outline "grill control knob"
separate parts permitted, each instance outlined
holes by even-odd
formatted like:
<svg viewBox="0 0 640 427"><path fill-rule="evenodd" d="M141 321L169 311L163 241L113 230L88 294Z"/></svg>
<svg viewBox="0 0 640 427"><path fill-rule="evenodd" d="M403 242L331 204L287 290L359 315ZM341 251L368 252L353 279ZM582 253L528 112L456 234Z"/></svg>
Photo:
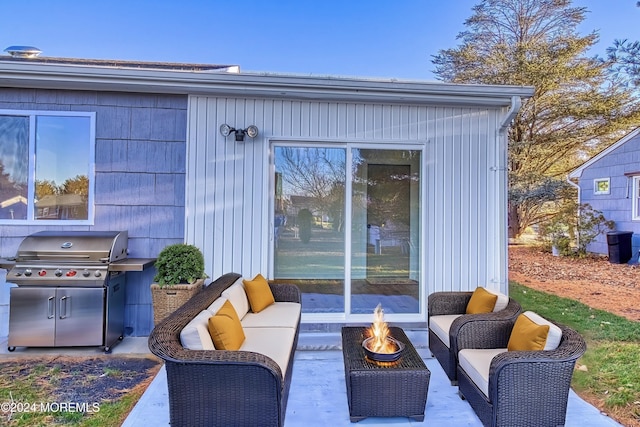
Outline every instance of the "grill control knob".
<svg viewBox="0 0 640 427"><path fill-rule="evenodd" d="M32 275L32 270L30 269L25 269L24 274L24 275L28 277Z"/></svg>
<svg viewBox="0 0 640 427"><path fill-rule="evenodd" d="M38 273L39 277L40 275L41 277L46 275L47 273L47 271L43 269L44 270L40 270Z"/></svg>
<svg viewBox="0 0 640 427"><path fill-rule="evenodd" d="M61 269L57 269L54 274L55 274L56 277L61 277L63 273Z"/></svg>
<svg viewBox="0 0 640 427"><path fill-rule="evenodd" d="M90 275L90 274L89 270L87 270L85 269L82 273L83 276L85 277L89 277Z"/></svg>
<svg viewBox="0 0 640 427"><path fill-rule="evenodd" d="M97 272L96 270L94 274L95 276L96 277L101 277L102 275L101 271L97 270Z"/></svg>

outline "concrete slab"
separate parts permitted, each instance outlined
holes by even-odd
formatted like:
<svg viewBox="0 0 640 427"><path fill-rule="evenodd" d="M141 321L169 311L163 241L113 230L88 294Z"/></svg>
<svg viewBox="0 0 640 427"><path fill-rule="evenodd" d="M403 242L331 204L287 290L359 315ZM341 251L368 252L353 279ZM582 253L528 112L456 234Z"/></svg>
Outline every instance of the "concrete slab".
<svg viewBox="0 0 640 427"><path fill-rule="evenodd" d="M340 334L332 333L310 333L300 335L298 351L295 356L292 381L287 408L285 423L286 427L333 426L353 426L349 419L343 361L340 349ZM407 335L413 342L431 372L427 403L424 422L420 423L406 418L367 418L357 424L365 426L446 425L455 426L481 426L481 423L467 402L459 398L457 387L451 386L446 375L436 360L432 358L426 345L427 339L424 331L407 331ZM169 427L169 414L166 372L163 366L125 421L122 427L134 427L152 425L156 427ZM621 426L617 422L602 414L571 391L569 397L566 427L608 427Z"/></svg>

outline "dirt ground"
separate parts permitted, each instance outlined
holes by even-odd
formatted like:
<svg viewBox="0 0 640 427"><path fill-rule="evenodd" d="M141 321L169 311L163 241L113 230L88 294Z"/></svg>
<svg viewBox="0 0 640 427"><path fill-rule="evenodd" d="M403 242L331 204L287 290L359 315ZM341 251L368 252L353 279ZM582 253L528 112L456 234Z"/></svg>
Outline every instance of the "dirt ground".
<svg viewBox="0 0 640 427"><path fill-rule="evenodd" d="M534 289L577 300L593 308L605 310L631 320L640 321L640 265L611 264L606 257L592 256L580 259L568 257L556 257L531 246L510 245L509 250L509 279Z"/></svg>

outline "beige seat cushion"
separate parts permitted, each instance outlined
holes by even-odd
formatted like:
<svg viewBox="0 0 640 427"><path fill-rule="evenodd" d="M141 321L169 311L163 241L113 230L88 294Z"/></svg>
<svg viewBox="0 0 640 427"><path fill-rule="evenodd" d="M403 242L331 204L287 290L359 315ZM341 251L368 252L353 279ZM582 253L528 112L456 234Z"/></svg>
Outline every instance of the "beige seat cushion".
<svg viewBox="0 0 640 427"><path fill-rule="evenodd" d="M180 340L183 347L192 350L216 350L209 332L208 325L208 320L212 314L207 310L203 310L184 327L180 333Z"/></svg>
<svg viewBox="0 0 640 427"><path fill-rule="evenodd" d="M429 327L440 340L450 349L450 345L449 332L452 324L455 319L461 316L461 314L454 314L452 315L443 315L431 316L429 322Z"/></svg>
<svg viewBox="0 0 640 427"><path fill-rule="evenodd" d="M283 376L285 375L294 341L296 329L292 328L245 328L245 340L239 350L260 353L270 358L276 362L280 368Z"/></svg>
<svg viewBox="0 0 640 427"><path fill-rule="evenodd" d="M496 349L463 349L458 353L459 361L459 365L482 392L488 397L488 385L490 365L491 362L494 357L499 354L507 351L506 347Z"/></svg>
<svg viewBox="0 0 640 427"><path fill-rule="evenodd" d="M290 302L275 302L258 313L248 312L241 321L243 328L262 328L281 327L296 328L298 323L299 318L301 311L301 304Z"/></svg>
<svg viewBox="0 0 640 427"><path fill-rule="evenodd" d="M249 304L244 288L242 281L244 279L239 278L236 282L222 292L221 296L226 298L230 301L234 308L239 318L242 319L246 315L249 310Z"/></svg>

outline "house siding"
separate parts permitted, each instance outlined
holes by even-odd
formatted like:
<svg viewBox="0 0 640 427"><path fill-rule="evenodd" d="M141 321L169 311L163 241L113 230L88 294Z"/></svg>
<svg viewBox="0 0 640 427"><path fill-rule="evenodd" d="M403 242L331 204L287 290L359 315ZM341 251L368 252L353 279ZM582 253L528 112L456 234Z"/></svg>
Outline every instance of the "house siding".
<svg viewBox="0 0 640 427"><path fill-rule="evenodd" d="M615 221L615 229L619 231L630 231L634 233L632 240L632 261L637 262L640 248L640 221L632 221L632 178L624 173L640 171L640 134L638 134L584 168L578 182L580 189L580 203L588 203L595 209L602 211L607 219ZM602 235L586 249L591 252L601 254L608 254L608 248L606 236ZM610 194L594 194L594 179L610 178Z"/></svg>
<svg viewBox="0 0 640 427"><path fill-rule="evenodd" d="M21 110L83 111L96 113L95 150L95 212L93 226L79 226L0 225L0 257L14 256L22 239L29 234L42 230L127 230L129 237L129 258L154 258L165 245L184 241L185 196L185 170L187 123L187 96L159 94L31 89L0 88L0 109ZM149 287L156 270L151 268L141 272L127 272L125 320L125 335L147 336L153 327L152 307Z"/></svg>
<svg viewBox="0 0 640 427"><path fill-rule="evenodd" d="M427 187L423 208L425 214L425 245L421 260L426 283L423 288L423 305L428 293L447 290L470 290L481 284L508 292L506 246L506 178L504 137L497 132L506 109L481 107L473 108L415 105L305 101L204 96L191 96L189 103L189 130L187 156L187 205L186 240L203 249L208 274L214 277L233 271L249 276L269 271L269 252L272 245L269 220L270 143L276 141L329 144L346 142L400 144L421 144L425 147L423 184ZM237 144L232 136L225 138L217 130L222 123L235 127L257 126L261 132L258 137Z"/></svg>

